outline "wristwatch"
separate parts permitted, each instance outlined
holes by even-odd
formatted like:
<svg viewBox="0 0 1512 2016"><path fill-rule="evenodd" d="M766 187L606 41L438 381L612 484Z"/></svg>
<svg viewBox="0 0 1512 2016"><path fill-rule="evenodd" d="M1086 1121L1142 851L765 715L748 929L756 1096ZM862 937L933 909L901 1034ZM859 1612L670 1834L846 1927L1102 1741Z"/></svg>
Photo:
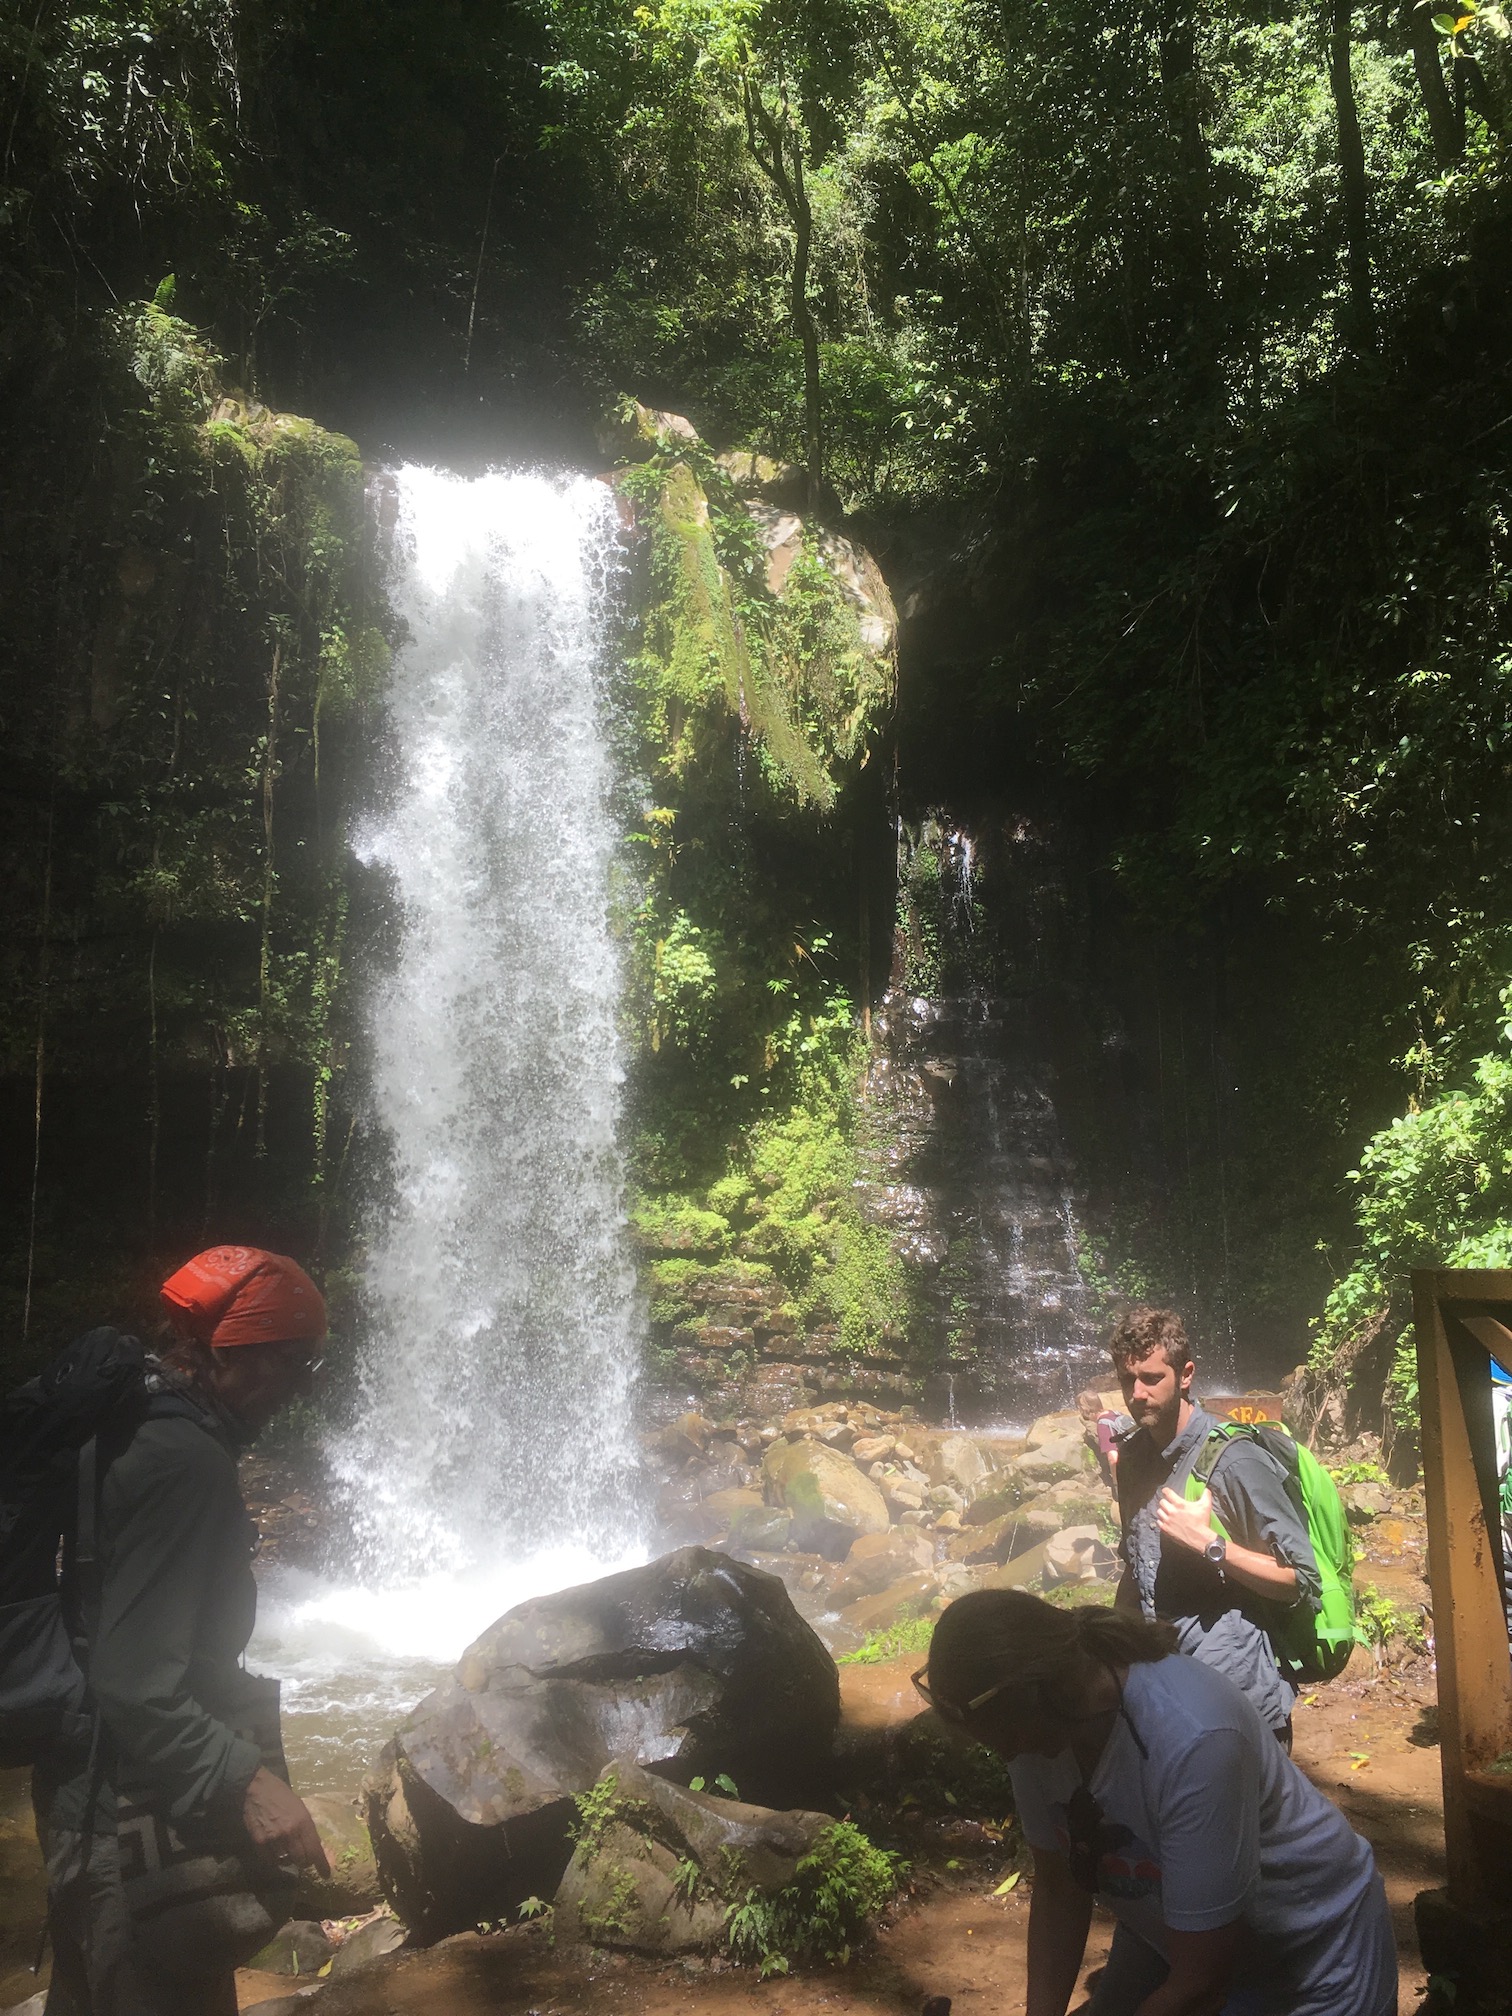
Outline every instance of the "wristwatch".
<svg viewBox="0 0 1512 2016"><path fill-rule="evenodd" d="M1221 1535L1215 1535L1203 1550L1205 1560L1215 1567L1222 1574L1226 1564L1226 1540Z"/></svg>

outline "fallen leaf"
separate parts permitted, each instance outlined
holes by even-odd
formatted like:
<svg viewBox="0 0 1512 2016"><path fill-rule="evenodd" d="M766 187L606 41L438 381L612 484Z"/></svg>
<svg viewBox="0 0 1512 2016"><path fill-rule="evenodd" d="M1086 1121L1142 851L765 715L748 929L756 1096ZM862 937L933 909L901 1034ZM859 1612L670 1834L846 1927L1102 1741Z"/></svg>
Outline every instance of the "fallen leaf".
<svg viewBox="0 0 1512 2016"><path fill-rule="evenodd" d="M1008 1894L1017 1886L1021 1879L1021 1872L1015 1870L996 1888L993 1894L999 1896Z"/></svg>

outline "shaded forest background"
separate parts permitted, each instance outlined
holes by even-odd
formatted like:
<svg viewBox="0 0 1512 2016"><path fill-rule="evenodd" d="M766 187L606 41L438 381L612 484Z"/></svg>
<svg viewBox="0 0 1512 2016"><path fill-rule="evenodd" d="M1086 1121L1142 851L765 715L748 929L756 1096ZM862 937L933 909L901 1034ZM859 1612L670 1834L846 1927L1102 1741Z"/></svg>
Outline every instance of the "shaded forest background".
<svg viewBox="0 0 1512 2016"><path fill-rule="evenodd" d="M883 560L906 620L899 706L870 791L809 842L818 857L942 809L982 828L1028 813L1061 831L1088 976L1087 1029L1119 1072L1159 1072L1136 1127L1092 1072L1079 1139L1107 1231L1109 1284L1180 1297L1194 1316L1286 1354L1346 1365L1409 1418L1414 1397L1399 1338L1404 1269L1419 1259L1512 1261L1509 511L1512 41L1499 8L1424 4L1037 6L1025 0L531 0L531 4L113 4L85 14L11 0L0 11L0 384L9 441L0 474L3 907L4 1325L30 1352L109 1298L140 1302L159 1267L225 1224L339 1266L364 1147L345 975L384 921L343 850L355 779L382 756L370 704L388 650L356 457L595 459L594 424L620 391L690 414L707 440L798 464L810 512L861 536ZM853 996L886 984L846 886L829 907Z"/></svg>

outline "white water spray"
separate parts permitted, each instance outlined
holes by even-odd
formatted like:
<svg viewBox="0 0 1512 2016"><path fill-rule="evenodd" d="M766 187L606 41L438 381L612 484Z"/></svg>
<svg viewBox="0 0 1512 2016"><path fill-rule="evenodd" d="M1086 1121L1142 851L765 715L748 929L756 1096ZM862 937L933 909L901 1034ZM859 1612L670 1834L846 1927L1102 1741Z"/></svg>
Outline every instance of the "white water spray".
<svg viewBox="0 0 1512 2016"><path fill-rule="evenodd" d="M639 1343L633 1271L625 1248L617 1125L623 1072L616 1018L619 972L608 907L616 841L603 693L603 638L618 549L614 497L600 482L500 472L472 480L409 465L396 472L395 601L410 635L396 653L388 700L396 769L389 800L356 838L358 855L391 875L400 925L391 968L370 996L368 1023L375 1105L391 1146L391 1200L373 1224L366 1289L367 1330L357 1421L333 1454L357 1532L363 1588L306 1592L281 1612L279 1641L295 1649L313 1625L365 1637L387 1653L455 1657L465 1640L521 1595L584 1578L634 1553L628 1421Z"/></svg>

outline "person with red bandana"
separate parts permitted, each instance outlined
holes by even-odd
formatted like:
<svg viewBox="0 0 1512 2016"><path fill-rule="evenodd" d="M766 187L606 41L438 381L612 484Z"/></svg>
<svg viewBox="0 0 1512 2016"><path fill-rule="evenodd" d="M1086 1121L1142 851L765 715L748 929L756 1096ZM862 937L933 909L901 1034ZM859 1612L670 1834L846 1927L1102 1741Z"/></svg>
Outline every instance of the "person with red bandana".
<svg viewBox="0 0 1512 2016"><path fill-rule="evenodd" d="M172 1336L147 1362L140 1395L99 1433L92 1589L63 1589L85 1657L95 1732L87 1757L74 1753L38 1767L33 1796L50 1881L49 1920L55 1959L46 2016L235 2016L234 1970L273 1934L279 1918L268 1909L291 1864L329 1873L314 1819L287 1783L278 1731L277 1682L247 1673L241 1662L255 1622L257 1595L251 1564L257 1538L238 1489L237 1455L291 1398L309 1392L327 1327L323 1296L295 1261L254 1247L222 1246L198 1254L161 1288Z"/></svg>

